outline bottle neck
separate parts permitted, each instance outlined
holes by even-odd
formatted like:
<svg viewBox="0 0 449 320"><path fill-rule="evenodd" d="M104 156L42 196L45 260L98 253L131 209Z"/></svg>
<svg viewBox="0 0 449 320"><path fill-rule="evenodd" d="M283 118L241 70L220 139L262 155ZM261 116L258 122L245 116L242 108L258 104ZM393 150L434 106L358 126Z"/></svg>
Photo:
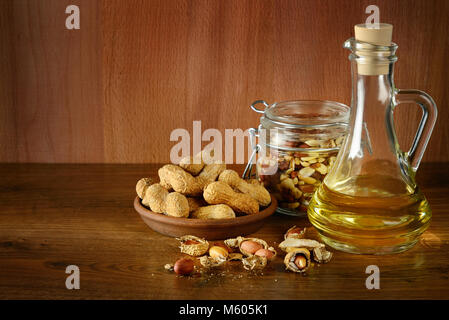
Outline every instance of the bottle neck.
<svg viewBox="0 0 449 320"><path fill-rule="evenodd" d="M392 126L393 121L392 114L393 98L394 94L393 71L394 62L390 61L388 65L388 73L384 74L367 75L360 72L360 65L356 59L352 59L351 63L352 75L352 95L350 125L353 137L352 144L350 151L350 158L360 157L371 154L375 151L377 156L387 160L393 161L397 157L395 145L397 141Z"/></svg>
<svg viewBox="0 0 449 320"><path fill-rule="evenodd" d="M381 105L385 106L389 104L392 98L394 91L393 73L394 71L394 62L390 62L388 66L388 73L384 74L368 75L359 72L361 65L358 64L354 59L351 63L353 99L357 99L351 105L364 106L366 101L371 102L367 105L371 107L377 105Z"/></svg>

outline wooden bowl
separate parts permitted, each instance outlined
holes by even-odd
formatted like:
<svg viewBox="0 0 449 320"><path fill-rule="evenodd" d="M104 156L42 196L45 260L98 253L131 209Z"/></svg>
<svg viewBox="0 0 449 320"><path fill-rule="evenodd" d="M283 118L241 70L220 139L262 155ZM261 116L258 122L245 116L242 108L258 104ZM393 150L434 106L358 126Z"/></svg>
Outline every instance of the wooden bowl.
<svg viewBox="0 0 449 320"><path fill-rule="evenodd" d="M185 235L192 235L204 238L208 240L220 240L253 233L260 229L266 219L274 213L277 206L277 200L271 195L271 204L257 214L242 216L230 219L210 220L182 218L172 217L153 212L141 204L140 198L136 197L134 201L134 208L140 215L143 220L150 228L159 233L173 237L179 237Z"/></svg>

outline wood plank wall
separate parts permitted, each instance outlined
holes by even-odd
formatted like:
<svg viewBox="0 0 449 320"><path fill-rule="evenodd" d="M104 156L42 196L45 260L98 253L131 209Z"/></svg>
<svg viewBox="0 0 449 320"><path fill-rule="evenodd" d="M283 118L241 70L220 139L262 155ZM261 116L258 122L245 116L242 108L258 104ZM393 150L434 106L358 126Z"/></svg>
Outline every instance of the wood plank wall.
<svg viewBox="0 0 449 320"><path fill-rule="evenodd" d="M399 44L395 78L398 87L423 89L433 96L439 107L439 120L424 159L428 161L449 161L449 109L449 86L447 58L449 54L449 0L385 0L381 1L325 0L125 0L0 0L0 162L17 162L132 163L168 161L170 148L176 143L170 141L170 132L177 127L192 130L193 120L202 120L202 129L247 128L257 126L259 116L250 111L248 105L254 100L262 98L270 102L292 99L324 99L350 103L350 65L342 43L352 35L352 26L366 20L365 8L371 4L379 5L381 21L395 24L393 41ZM401 106L396 117L399 140L407 148L420 117L418 107ZM65 29L65 8L70 4L79 5L81 12L81 30Z"/></svg>

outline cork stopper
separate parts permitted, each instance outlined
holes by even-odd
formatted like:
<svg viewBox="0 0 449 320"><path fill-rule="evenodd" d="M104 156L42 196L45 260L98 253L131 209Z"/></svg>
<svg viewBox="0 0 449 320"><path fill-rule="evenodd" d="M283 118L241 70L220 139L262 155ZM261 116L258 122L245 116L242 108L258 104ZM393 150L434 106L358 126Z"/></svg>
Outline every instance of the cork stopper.
<svg viewBox="0 0 449 320"><path fill-rule="evenodd" d="M355 36L356 40L366 42L374 45L387 46L391 46L392 34L393 27L391 24L382 23L378 24L373 26L365 24L359 24L354 26Z"/></svg>
<svg viewBox="0 0 449 320"><path fill-rule="evenodd" d="M391 45L393 26L390 24L380 23L376 25L359 24L354 26L355 36L356 40L380 46L389 46ZM358 73L364 75L377 75L388 74L389 70L388 64L380 64L358 63Z"/></svg>

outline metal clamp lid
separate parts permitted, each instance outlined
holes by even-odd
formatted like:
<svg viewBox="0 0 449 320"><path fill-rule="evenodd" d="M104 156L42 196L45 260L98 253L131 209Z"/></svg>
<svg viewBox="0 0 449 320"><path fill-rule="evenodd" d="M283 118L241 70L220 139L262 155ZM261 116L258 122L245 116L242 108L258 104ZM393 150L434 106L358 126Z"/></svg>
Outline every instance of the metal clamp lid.
<svg viewBox="0 0 449 320"><path fill-rule="evenodd" d="M252 110L258 113L265 113L265 111L269 106L269 105L266 101L262 100L255 100L250 106ZM264 110L259 109L255 107L255 106L260 103L262 104L266 107L265 108Z"/></svg>

